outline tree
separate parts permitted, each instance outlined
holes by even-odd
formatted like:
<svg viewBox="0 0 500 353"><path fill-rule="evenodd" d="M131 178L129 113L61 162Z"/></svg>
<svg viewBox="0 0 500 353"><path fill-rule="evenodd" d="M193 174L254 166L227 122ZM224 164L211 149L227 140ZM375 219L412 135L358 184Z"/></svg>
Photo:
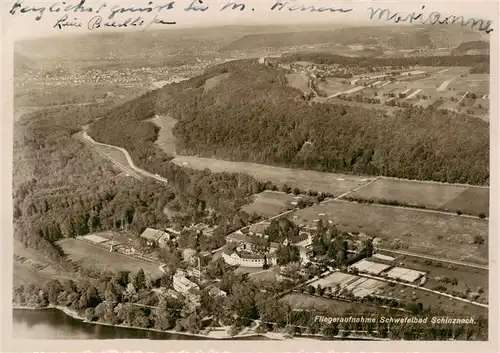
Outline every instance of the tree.
<svg viewBox="0 0 500 353"><path fill-rule="evenodd" d="M484 239L483 237L479 235L475 235L473 240L474 244L480 245L484 244Z"/></svg>
<svg viewBox="0 0 500 353"><path fill-rule="evenodd" d="M48 301L52 304L58 305L58 298L60 294L63 290L63 288L61 285L58 280L53 279L46 283L44 291L47 293Z"/></svg>
<svg viewBox="0 0 500 353"><path fill-rule="evenodd" d="M137 291L139 291L146 288L146 277L143 269L141 268L136 274L133 278L133 281L130 282L133 283Z"/></svg>
<svg viewBox="0 0 500 353"><path fill-rule="evenodd" d="M226 265L223 259L222 258L218 258L218 259L209 263L206 269L206 272L208 276L212 279L214 279L222 277L226 271L225 269Z"/></svg>
<svg viewBox="0 0 500 353"><path fill-rule="evenodd" d="M92 285L88 286L85 292L81 295L79 303L79 306L81 309L92 308L96 307L101 301L101 297L100 299L97 289L93 286Z"/></svg>
<svg viewBox="0 0 500 353"><path fill-rule="evenodd" d="M119 285L113 282L108 282L106 286L105 296L105 300L110 303L117 303L121 301L122 296L121 292L121 288L119 288Z"/></svg>
<svg viewBox="0 0 500 353"><path fill-rule="evenodd" d="M277 263L280 265L285 265L291 262L296 262L300 261L300 255L299 250L297 246L289 245L285 246L280 246L277 251L276 253L277 259Z"/></svg>

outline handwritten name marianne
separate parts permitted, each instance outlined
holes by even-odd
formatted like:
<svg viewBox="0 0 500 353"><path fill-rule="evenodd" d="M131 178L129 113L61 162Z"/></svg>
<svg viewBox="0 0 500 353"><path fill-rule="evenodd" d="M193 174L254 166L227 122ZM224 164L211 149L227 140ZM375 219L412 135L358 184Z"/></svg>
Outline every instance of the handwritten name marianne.
<svg viewBox="0 0 500 353"><path fill-rule="evenodd" d="M456 24L473 29L477 28L478 30L489 34L494 30L490 27L492 23L491 22L480 19L469 18L467 19L462 16L456 16L452 15L448 16L443 16L440 12L434 11L427 15L425 15L421 12L415 12L407 14L401 14L397 12L392 13L390 9L386 9L369 7L367 10L369 11L371 20L375 19L389 21L394 21L395 23L404 22L412 23L415 21L425 24L437 25ZM421 6L422 11L426 6Z"/></svg>

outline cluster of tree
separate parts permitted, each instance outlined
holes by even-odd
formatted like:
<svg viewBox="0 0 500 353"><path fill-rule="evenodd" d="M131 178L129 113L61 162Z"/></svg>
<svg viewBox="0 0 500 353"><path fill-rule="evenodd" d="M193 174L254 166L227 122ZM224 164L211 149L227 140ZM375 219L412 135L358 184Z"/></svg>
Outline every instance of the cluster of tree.
<svg viewBox="0 0 500 353"><path fill-rule="evenodd" d="M335 228L332 228L328 230L319 230L313 237L313 252L314 256L318 256L320 258L324 258L335 262L335 264L342 265L347 263L348 255L348 245L345 237L342 232L338 232Z"/></svg>
<svg viewBox="0 0 500 353"><path fill-rule="evenodd" d="M397 200L383 199L379 198L375 199L367 199L359 197L353 196L344 196L343 199L354 202L361 203L376 204L380 204L401 207L413 208L428 209L432 209L440 211L450 212L450 210L443 207L429 207L422 204L408 203ZM483 213L476 214L481 219L487 218L487 215ZM456 210L457 215L462 215L464 211ZM468 215L475 215L471 212L467 212Z"/></svg>
<svg viewBox="0 0 500 353"><path fill-rule="evenodd" d="M353 101L362 103L375 104L380 104L381 100L378 98L366 97L360 94L356 94L358 95L351 96L345 95L341 95L337 96L337 98L348 101Z"/></svg>
<svg viewBox="0 0 500 353"><path fill-rule="evenodd" d="M381 204L402 207L418 208L422 208L424 209L428 207L424 205L412 204L411 204L396 200L380 199L379 198L375 199L367 199L359 197L351 196L347 196L343 198L349 201L353 201L359 203L377 204Z"/></svg>
<svg viewBox="0 0 500 353"><path fill-rule="evenodd" d="M277 264L281 266L285 265L289 263L298 262L300 261L300 255L299 248L296 246L288 244L288 245L279 247L276 253L277 260Z"/></svg>
<svg viewBox="0 0 500 353"><path fill-rule="evenodd" d="M306 52L302 53L295 53L284 57L283 60L287 62L304 61L329 65L337 64L345 66L365 67L372 66L391 66L396 67L398 66L407 68L415 65L424 66L473 66L484 63L489 63L489 55L459 55L437 56L422 56L400 57L389 57L385 58L371 57L349 57L323 52Z"/></svg>
<svg viewBox="0 0 500 353"><path fill-rule="evenodd" d="M472 68L471 69L469 72L471 74L481 74L490 73L490 64L489 62L486 62L478 64Z"/></svg>
<svg viewBox="0 0 500 353"><path fill-rule="evenodd" d="M490 50L490 43L486 41L480 40L476 40L478 41L469 41L461 43L459 46L452 50L451 55L462 55L467 53L467 51L472 50Z"/></svg>
<svg viewBox="0 0 500 353"><path fill-rule="evenodd" d="M16 305L43 308L49 305L66 307L76 312L82 317L91 321L100 321L112 324L121 324L143 328L155 328L163 330L174 328L185 309L183 302L172 298L160 296L150 290L160 284L171 283L171 279L153 278L140 269L137 273L119 272L115 274L101 273L98 279L84 280L77 282L70 280L50 280L40 287L32 284L25 287L21 285L14 289L13 301Z"/></svg>
<svg viewBox="0 0 500 353"><path fill-rule="evenodd" d="M299 226L295 223L286 218L276 218L271 221L269 226L265 229L264 233L268 236L268 240L271 242L283 243L286 239L290 243L294 243L301 240L305 239L305 237L300 238L300 230Z"/></svg>

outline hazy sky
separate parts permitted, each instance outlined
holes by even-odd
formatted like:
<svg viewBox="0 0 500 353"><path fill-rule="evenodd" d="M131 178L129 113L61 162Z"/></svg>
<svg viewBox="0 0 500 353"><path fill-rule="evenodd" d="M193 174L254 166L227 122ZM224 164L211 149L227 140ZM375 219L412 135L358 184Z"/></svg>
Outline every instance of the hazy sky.
<svg viewBox="0 0 500 353"><path fill-rule="evenodd" d="M344 24L349 22L376 25L388 24L390 22L370 21L367 9L371 6L391 9L391 11L404 13L421 11L425 16L434 11L439 11L444 16L454 15L494 21L492 27L496 30L498 14L498 5L494 0L489 2L477 1L462 2L441 0L421 3L417 2L385 1L360 1L356 0L339 2L333 1L289 0L288 4L323 7L352 8L351 12L346 13L334 12L313 13L309 12L291 12L286 9L279 12L269 10L276 1L262 0L246 0L246 10L242 11L227 10L220 11L221 7L228 2L220 0L203 0L204 4L210 6L206 12L188 12L184 11L191 1L182 0L175 2L175 8L170 10L164 10L157 14L162 21L177 21L176 25L162 25L154 24L147 28L154 29L168 29L182 27L245 24L283 24L306 23ZM53 13L49 12L48 7L55 3L60 7L78 4L75 0L49 1L43 0L8 0L3 2L4 7L2 21L3 33L8 32L13 38L20 39L76 33L89 33L88 24L90 19L96 15L96 10L105 2L106 6L101 8L102 23L106 22L111 8L117 6L126 8L133 7L148 7L148 0L126 0L119 2L115 0L101 1L87 1L85 6L94 8L93 13L81 13L67 12L68 20L81 23L82 28L72 28L68 27L61 29L52 28L56 22L63 16L65 12ZM40 21L34 19L40 12L20 13L19 7L15 16L8 13L17 1L21 1L22 7L47 7ZM116 14L115 19L116 23L120 23L130 17L142 16L147 24L153 19L156 12L150 13L129 13ZM153 6L168 4L172 0L151 0ZM110 28L99 28L91 32L95 33L114 30ZM134 28L144 30L144 26ZM64 1L67 5L60 5ZM122 28L118 30L131 30ZM425 4L425 9L420 9Z"/></svg>

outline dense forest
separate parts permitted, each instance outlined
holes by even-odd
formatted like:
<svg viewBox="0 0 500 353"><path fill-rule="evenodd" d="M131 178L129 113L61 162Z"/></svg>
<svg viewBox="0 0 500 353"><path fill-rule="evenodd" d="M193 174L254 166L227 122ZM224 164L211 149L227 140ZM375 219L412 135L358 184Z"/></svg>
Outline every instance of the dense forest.
<svg viewBox="0 0 500 353"><path fill-rule="evenodd" d="M141 182L125 176L81 143L73 134L80 130L82 126L94 121L107 107L94 105L82 107L58 107L24 115L15 125L14 142L14 179L13 188L14 210L14 237L23 244L40 252L46 256L67 265L64 254L55 243L59 239L104 230L126 229L138 235L147 227L183 226L206 219L207 214L213 210L212 223L219 226L214 238L202 240L204 250L220 247L226 233L253 220L251 216L238 209L248 201L251 194L261 191L264 186L247 175L215 174L205 171L196 171L179 167L167 162L160 166L166 169L172 182L168 185L147 179ZM165 209L169 210L173 216L166 216Z"/></svg>
<svg viewBox="0 0 500 353"><path fill-rule="evenodd" d="M158 128L144 120L156 114L168 114L180 120L174 130L178 145L177 150L185 154L196 154L200 156L326 171L388 176L414 179L477 184L487 184L489 180L489 123L463 114L431 108L409 107L390 116L378 111L357 107L328 104L311 104L301 99L298 91L288 86L284 73L278 69L243 60L223 64L211 69L201 76L151 92L116 109L91 126L90 133L96 140L127 148L136 162L147 169L178 181L184 177L177 166L165 162L169 159L154 143ZM203 85L206 79L229 71L232 76L204 94Z"/></svg>

